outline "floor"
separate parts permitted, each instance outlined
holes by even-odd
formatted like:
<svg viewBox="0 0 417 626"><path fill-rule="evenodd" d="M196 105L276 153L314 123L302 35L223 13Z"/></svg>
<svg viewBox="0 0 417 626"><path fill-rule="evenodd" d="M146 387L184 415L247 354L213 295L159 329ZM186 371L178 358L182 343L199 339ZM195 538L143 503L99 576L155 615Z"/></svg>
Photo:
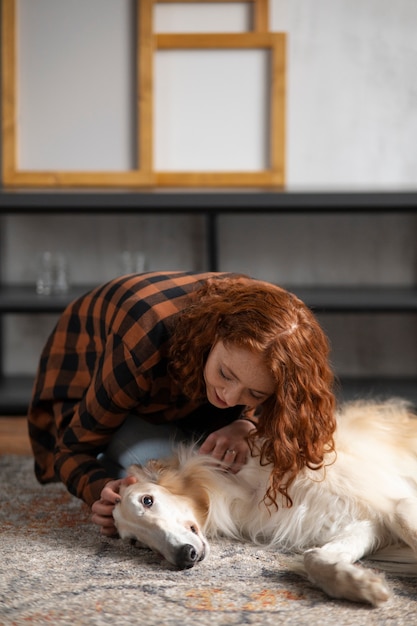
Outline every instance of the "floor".
<svg viewBox="0 0 417 626"><path fill-rule="evenodd" d="M0 455L7 454L29 455L32 454L27 431L27 419L23 416L0 416Z"/></svg>

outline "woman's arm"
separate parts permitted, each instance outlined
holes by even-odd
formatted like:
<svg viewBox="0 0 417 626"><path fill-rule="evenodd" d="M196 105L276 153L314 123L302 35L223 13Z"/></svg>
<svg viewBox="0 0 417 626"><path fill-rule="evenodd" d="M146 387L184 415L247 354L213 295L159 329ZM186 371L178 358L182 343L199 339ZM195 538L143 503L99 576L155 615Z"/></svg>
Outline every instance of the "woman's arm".
<svg viewBox="0 0 417 626"><path fill-rule="evenodd" d="M104 351L97 365L88 388L83 398L75 407L73 416L57 439L55 455L55 467L60 479L67 487L69 491L90 505L100 499L103 488L115 476L109 476L97 459L98 454L106 449L114 433L123 423L128 413L140 403L140 399L147 390L147 383L144 378L139 376L137 367L133 362L132 357L120 338L111 335L108 340Z"/></svg>

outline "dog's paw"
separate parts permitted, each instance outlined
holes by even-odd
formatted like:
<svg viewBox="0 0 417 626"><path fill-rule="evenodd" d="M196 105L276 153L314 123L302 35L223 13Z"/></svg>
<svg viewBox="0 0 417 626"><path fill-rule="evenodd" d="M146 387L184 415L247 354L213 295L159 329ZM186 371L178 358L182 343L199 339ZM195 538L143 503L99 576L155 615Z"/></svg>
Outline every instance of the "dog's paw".
<svg viewBox="0 0 417 626"><path fill-rule="evenodd" d="M384 576L376 573L370 569L364 569L359 566L343 563L339 563L336 568L335 584L339 593L338 597L342 597L349 600L357 602L367 602L376 607L381 605L388 601L391 596L390 590Z"/></svg>
<svg viewBox="0 0 417 626"><path fill-rule="evenodd" d="M319 550L311 550L304 554L304 563L309 580L324 591L331 597L349 600L355 602L365 602L377 607L389 600L391 593L384 576L376 573L370 569L366 569L342 560L335 559L333 555L327 555Z"/></svg>

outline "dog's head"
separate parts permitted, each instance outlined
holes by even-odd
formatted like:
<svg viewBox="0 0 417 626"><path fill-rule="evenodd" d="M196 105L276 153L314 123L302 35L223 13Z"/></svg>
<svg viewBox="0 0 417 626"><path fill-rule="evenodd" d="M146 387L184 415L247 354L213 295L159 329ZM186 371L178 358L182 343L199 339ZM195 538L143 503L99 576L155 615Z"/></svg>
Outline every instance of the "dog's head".
<svg viewBox="0 0 417 626"><path fill-rule="evenodd" d="M208 505L204 493L196 492L190 479L182 475L173 467L160 462L152 461L145 466L131 466L127 473L135 477L136 483L122 486L120 492L121 501L114 508L113 516L120 536L124 539L134 539L144 546L163 556L167 561L181 569L190 568L208 555L208 544L200 528L204 523L205 510Z"/></svg>

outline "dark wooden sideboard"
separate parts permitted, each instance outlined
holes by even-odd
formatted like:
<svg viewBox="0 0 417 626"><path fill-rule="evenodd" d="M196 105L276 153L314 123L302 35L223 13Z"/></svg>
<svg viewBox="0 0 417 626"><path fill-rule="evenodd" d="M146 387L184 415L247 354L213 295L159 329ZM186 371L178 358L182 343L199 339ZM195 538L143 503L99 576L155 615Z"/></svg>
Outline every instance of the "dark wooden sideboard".
<svg viewBox="0 0 417 626"><path fill-rule="evenodd" d="M0 192L0 215L73 214L105 215L148 214L169 215L198 214L204 217L207 258L206 270L219 270L219 217L226 214L268 214L291 213L317 215L343 213L355 215L391 213L402 214L417 213L417 192L359 192L311 193L255 191L203 192L189 191L119 192L97 191L4 191ZM376 315L380 313L417 313L417 286L405 287L323 287L313 286L292 289L317 313L371 313ZM0 289L0 315L14 314L60 313L69 301L86 290L85 286L73 286L67 294L38 297L32 288L16 284L1 284ZM369 377L341 379L341 396L348 397L374 393L384 395L397 394L410 399L417 405L417 370L414 376L406 379ZM29 376L8 376L0 369L0 414L25 414L33 380ZM0 368L2 362L2 344L0 335Z"/></svg>

